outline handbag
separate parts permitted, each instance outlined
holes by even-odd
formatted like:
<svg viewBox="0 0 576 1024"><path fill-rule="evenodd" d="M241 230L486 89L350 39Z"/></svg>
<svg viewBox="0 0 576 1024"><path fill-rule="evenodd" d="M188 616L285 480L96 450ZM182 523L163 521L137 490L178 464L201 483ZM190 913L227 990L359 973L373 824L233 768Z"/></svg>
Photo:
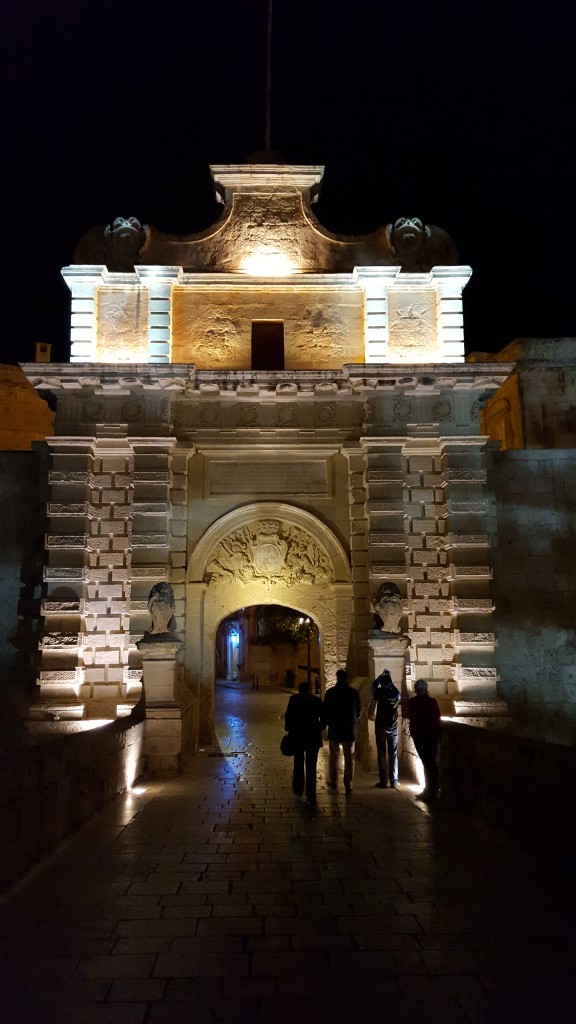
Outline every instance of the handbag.
<svg viewBox="0 0 576 1024"><path fill-rule="evenodd" d="M285 756L291 757L295 754L295 749L293 740L289 733L286 733L282 738L280 745L280 749L281 753Z"/></svg>
<svg viewBox="0 0 576 1024"><path fill-rule="evenodd" d="M373 697L370 701L367 711L367 717L369 721L374 722L376 718L377 706L377 700Z"/></svg>

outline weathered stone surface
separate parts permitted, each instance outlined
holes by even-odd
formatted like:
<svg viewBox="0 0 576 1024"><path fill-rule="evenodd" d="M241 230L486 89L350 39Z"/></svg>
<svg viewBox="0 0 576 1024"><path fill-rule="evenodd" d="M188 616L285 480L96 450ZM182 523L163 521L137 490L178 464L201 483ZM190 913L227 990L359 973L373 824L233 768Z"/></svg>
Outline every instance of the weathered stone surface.
<svg viewBox="0 0 576 1024"><path fill-rule="evenodd" d="M343 363L362 361L364 357L363 297L360 290L354 293L347 289L327 300L320 289L315 293L303 295L293 287L258 285L249 290L230 287L209 293L180 288L174 290L172 329L174 361L193 361L200 368L234 367L249 369L251 364L251 325L253 321L269 318L272 305L275 318L284 321L284 364L287 369L324 369L340 367Z"/></svg>
<svg viewBox="0 0 576 1024"><path fill-rule="evenodd" d="M54 414L43 399L31 387L22 370L19 366L0 365L0 451L29 451L33 441L40 441L53 432Z"/></svg>

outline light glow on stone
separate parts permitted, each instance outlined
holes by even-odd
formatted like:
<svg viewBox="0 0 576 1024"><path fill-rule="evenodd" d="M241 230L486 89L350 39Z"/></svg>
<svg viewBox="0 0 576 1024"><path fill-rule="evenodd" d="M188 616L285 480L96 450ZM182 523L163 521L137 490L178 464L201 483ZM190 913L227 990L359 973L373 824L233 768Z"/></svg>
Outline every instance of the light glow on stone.
<svg viewBox="0 0 576 1024"><path fill-rule="evenodd" d="M266 247L262 247L243 259L241 266L243 272L254 276L267 277L286 277L298 272L298 268L292 260L283 253L277 250Z"/></svg>
<svg viewBox="0 0 576 1024"><path fill-rule="evenodd" d="M133 747L128 750L125 765L125 786L126 790L134 792L133 785L137 777L138 761L138 753L140 752Z"/></svg>
<svg viewBox="0 0 576 1024"><path fill-rule="evenodd" d="M114 720L110 718L104 718L100 719L96 719L82 720L74 724L76 727L75 731L82 731L80 732L90 731L97 728L100 728L111 723ZM54 716L55 721L61 717L59 716Z"/></svg>
<svg viewBox="0 0 576 1024"><path fill-rule="evenodd" d="M416 757L414 765L416 774L418 782L418 791L425 788L425 777L423 765L419 757Z"/></svg>
<svg viewBox="0 0 576 1024"><path fill-rule="evenodd" d="M114 348L113 346L107 346L105 342L101 342L98 347L98 362L103 362L112 361L115 363L139 363L146 361L147 355L135 342L133 347Z"/></svg>

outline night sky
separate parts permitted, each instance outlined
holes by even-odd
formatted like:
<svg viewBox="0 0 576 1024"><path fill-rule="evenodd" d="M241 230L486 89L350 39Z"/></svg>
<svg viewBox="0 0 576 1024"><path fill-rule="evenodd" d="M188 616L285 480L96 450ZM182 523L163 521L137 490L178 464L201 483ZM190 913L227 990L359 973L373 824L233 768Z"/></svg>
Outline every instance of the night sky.
<svg viewBox="0 0 576 1024"><path fill-rule="evenodd" d="M434 3L377 0L273 0L272 146L287 163L324 164L326 171L317 216L331 231L358 234L412 213L449 231L474 274L464 293L467 350L497 351L515 337L576 335L574 271L576 226L572 203L576 122L576 16L573 5L438 0ZM51 342L54 361L68 360L70 301L59 269L72 261L76 243L86 229L130 214L165 231L184 234L205 229L219 214L212 194L208 164L245 162L264 145L267 0L221 0L217 4L68 0L53 3L4 0L0 38L2 97L3 294L0 361L10 363L34 359L35 341Z"/></svg>

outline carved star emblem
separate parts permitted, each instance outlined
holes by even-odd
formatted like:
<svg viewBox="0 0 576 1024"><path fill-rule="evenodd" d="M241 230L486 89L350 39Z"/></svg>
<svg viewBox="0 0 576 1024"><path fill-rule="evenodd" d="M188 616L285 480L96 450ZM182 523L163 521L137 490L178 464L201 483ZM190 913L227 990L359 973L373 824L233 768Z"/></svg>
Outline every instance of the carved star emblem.
<svg viewBox="0 0 576 1024"><path fill-rule="evenodd" d="M403 320L417 320L420 325L423 323L423 319L426 312L426 308L419 310L415 309L413 305L397 310L397 318Z"/></svg>

